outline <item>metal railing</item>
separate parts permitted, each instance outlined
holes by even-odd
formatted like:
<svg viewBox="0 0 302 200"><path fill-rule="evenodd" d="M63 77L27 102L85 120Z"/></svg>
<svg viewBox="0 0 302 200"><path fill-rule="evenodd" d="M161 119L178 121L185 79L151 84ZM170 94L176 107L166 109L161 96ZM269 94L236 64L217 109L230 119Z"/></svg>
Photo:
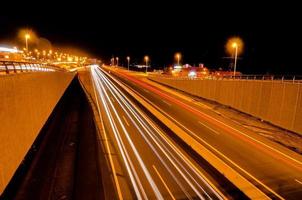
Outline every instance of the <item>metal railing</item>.
<svg viewBox="0 0 302 200"><path fill-rule="evenodd" d="M221 79L228 79L245 80L262 80L275 81L279 81L283 82L284 81L301 82L302 80L302 76L298 75L241 75L237 76L225 76Z"/></svg>
<svg viewBox="0 0 302 200"><path fill-rule="evenodd" d="M159 74L150 74L151 76L160 77L168 79L179 80L251 80L274 81L285 82L302 83L302 76L300 75L243 75L231 76L233 75L227 76L209 75L201 77L195 77L179 76L175 76Z"/></svg>
<svg viewBox="0 0 302 200"><path fill-rule="evenodd" d="M61 71L65 71L65 70L56 66L50 64L44 63L25 62L21 61L1 61L0 59L0 74L10 74L14 73L33 72L48 72Z"/></svg>

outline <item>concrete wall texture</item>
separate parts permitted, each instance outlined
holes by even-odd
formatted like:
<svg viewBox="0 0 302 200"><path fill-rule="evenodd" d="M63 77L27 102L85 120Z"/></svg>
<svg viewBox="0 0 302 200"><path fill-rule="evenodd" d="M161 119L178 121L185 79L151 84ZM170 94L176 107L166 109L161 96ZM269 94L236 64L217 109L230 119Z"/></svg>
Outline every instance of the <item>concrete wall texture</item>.
<svg viewBox="0 0 302 200"><path fill-rule="evenodd" d="M301 83L274 81L250 80L192 80L176 78L169 78L158 76L149 76L149 79L180 90L191 94L223 104L264 120L283 128L302 134L302 88Z"/></svg>
<svg viewBox="0 0 302 200"><path fill-rule="evenodd" d="M38 72L34 73L15 74L0 76L0 194L1 194L17 168L20 164L36 137L48 118L56 104L73 78L75 74L60 72Z"/></svg>

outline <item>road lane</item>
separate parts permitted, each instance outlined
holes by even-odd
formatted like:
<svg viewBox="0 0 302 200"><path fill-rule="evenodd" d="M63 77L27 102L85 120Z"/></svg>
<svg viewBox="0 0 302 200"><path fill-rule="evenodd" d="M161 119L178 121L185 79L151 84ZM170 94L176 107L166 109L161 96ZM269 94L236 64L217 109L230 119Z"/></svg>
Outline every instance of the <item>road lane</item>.
<svg viewBox="0 0 302 200"><path fill-rule="evenodd" d="M219 156L226 161L260 188L267 190L287 199L295 199L302 195L302 190L301 185L294 179L301 180L302 176L301 169L301 156L287 150L282 147L265 140L261 140L257 137L250 138L237 132L237 129L244 134L246 131L237 125L235 129L231 127L222 119L217 116L218 120L222 120L222 123L214 120L209 120L203 115L191 109L187 109L179 103L187 103L176 97L167 97L167 93L163 95L161 91L150 86L135 80L131 77L120 75L120 80L127 85L134 91L159 109L166 115L185 128L190 134L195 135L197 140L206 145L205 142L214 148L208 147L215 153L220 152ZM173 106L167 106L162 100L169 102ZM207 126L201 126L199 121ZM222 126L224 122L228 126ZM220 134L213 134L215 132Z"/></svg>
<svg viewBox="0 0 302 200"><path fill-rule="evenodd" d="M102 113L106 118L103 123L109 131L109 136L120 153L120 160L123 165L130 184L133 188L133 194L136 198L141 199L151 198L152 199L185 199L222 199L223 195L217 190L201 172L200 166L193 161L178 145L166 136L164 131L159 127L136 106L108 78L97 69L92 69L92 76L94 80L97 91L103 105Z"/></svg>

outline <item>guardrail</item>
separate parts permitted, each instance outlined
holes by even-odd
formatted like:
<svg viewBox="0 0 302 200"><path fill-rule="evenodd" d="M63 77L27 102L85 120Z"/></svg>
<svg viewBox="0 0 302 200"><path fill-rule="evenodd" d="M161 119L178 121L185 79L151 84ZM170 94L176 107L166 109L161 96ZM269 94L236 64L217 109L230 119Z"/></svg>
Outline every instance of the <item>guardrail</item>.
<svg viewBox="0 0 302 200"><path fill-rule="evenodd" d="M152 76L157 76L169 79L178 80L255 80L272 81L289 82L298 83L302 83L302 76L298 75L239 75L235 76L229 75L231 76L225 76L211 75L200 77L193 77L179 76L175 76L159 74L155 73L157 74L149 74Z"/></svg>
<svg viewBox="0 0 302 200"><path fill-rule="evenodd" d="M44 63L25 62L21 61L1 61L0 59L0 74L20 73L25 72L46 72L61 71L65 71L65 70L56 66L50 64Z"/></svg>
<svg viewBox="0 0 302 200"><path fill-rule="evenodd" d="M248 80L262 80L279 81L284 81L301 82L302 80L302 76L292 75L241 75L237 76L224 76L223 79L231 79Z"/></svg>

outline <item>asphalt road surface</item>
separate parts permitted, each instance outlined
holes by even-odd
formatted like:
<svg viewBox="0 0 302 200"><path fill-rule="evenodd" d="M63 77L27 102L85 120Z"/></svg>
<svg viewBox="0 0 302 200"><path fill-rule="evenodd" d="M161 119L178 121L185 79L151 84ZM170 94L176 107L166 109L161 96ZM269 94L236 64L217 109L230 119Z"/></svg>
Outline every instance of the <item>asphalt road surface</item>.
<svg viewBox="0 0 302 200"><path fill-rule="evenodd" d="M169 131L164 129L160 124L141 108L137 104L137 102L126 93L107 75L97 68L93 67L92 74L96 95L99 100L99 110L101 111L106 132L111 147L110 154L119 154L119 162L112 162L112 168L117 169L122 165L122 172L112 172L120 177L115 177L117 190L121 199L202 199L247 198L220 174L200 158L194 157L193 153L186 149L186 145L182 144L171 138ZM121 181L120 176L127 178L127 186ZM220 185L215 181L218 178Z"/></svg>
<svg viewBox="0 0 302 200"><path fill-rule="evenodd" d="M189 134L219 157L251 182L271 198L280 199L298 199L302 198L302 156L266 139L215 113L201 107L197 107L193 102L186 101L172 94L168 94L161 90L122 70L116 70L107 76L115 76L119 82L130 88L147 101ZM180 187L177 184L173 185L173 177L164 177L171 189ZM139 149L143 148L145 152L140 155L150 154L145 147L140 146L143 142L138 142L133 146ZM129 119L134 119L133 115L127 118L129 111L122 113L120 109L118 113L124 116L129 121L126 123L132 123ZM190 195L196 194L194 189L190 186L180 186L188 191ZM159 173L165 175L170 173L164 171L162 166L155 164L156 168L161 172ZM216 194L208 189L206 191L211 197ZM125 106L123 102L114 105L117 107ZM128 131L135 127L131 126L124 126ZM193 175L195 171L190 171L188 174ZM140 136L146 135L144 131ZM160 179L155 182L160 184ZM138 124L135 120L132 124ZM182 179L181 183L186 183ZM195 183L191 179L190 183ZM152 177L156 177L155 173ZM156 137L159 137L159 132Z"/></svg>

